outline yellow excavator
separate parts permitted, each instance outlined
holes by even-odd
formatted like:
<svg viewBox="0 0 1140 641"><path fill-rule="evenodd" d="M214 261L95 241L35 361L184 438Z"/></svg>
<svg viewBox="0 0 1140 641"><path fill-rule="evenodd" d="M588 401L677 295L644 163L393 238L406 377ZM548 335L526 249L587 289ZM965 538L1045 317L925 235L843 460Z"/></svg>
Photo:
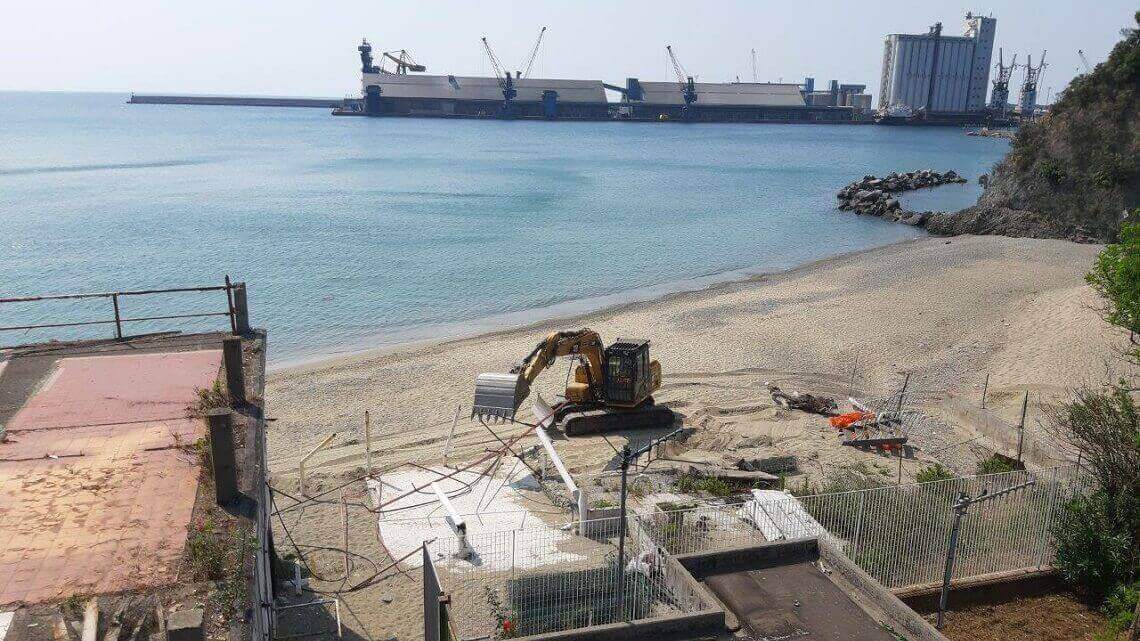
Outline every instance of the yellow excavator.
<svg viewBox="0 0 1140 641"><path fill-rule="evenodd" d="M533 351L507 373L484 373L477 376L472 417L513 421L518 409L530 393L531 385L540 373L561 357L570 357L578 361L568 382L562 400L553 407L555 423L567 435L579 435L629 429L639 429L672 426L675 416L669 408L654 403L652 395L661 385L662 376L659 361L649 359L649 341L641 339L620 339L606 347L597 332L588 329L553 332L536 345Z"/></svg>

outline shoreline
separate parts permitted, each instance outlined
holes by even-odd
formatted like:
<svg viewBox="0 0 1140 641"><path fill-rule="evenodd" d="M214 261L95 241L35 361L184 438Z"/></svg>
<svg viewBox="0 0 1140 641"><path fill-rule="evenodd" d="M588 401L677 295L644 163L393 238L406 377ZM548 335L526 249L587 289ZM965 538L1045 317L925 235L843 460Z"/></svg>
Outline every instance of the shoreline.
<svg viewBox="0 0 1140 641"><path fill-rule="evenodd" d="M315 371L398 354L424 352L472 340L508 336L521 331L541 328L554 323L585 325L592 319L621 313L635 307L666 305L693 296L713 296L730 291L734 288L770 281L774 278L793 277L800 273L903 246L919 243L946 241L943 237L930 235L896 241L873 247L844 252L779 269L765 270L759 267L739 268L607 294L560 302L552 305L471 320L432 324L395 332L411 336L423 332L430 335L396 340L388 344L377 344L329 352L338 348L334 345L325 346L323 354L289 357L267 366L267 375L289 374Z"/></svg>
<svg viewBox="0 0 1140 641"><path fill-rule="evenodd" d="M425 465L437 460L454 431L452 455L457 461L482 454L489 441L480 424L463 418L478 373L508 369L548 331L586 325L610 341L626 335L652 339L652 357L660 362L666 378L656 397L713 440L702 448L715 458L725 454L720 439L746 432L793 439L811 461L820 447L829 446L825 469L860 458L845 448L834 449L817 422L786 414L766 403L768 384L842 399L853 392L875 398L890 396L911 375L909 398L932 413L922 448L934 450L972 437L943 416L942 401L952 395L974 400L988 378L988 403L995 411L1016 413L1025 390L1032 390L1038 404L1065 393L1071 384L1102 372L1103 357L1120 338L1091 309L1095 295L1083 279L1100 247L1063 241L963 235L951 238L929 237L826 258L784 270L686 292L466 336L432 340L323 359L273 372L267 379L266 400L276 419L267 438L273 472L290 474L303 454L332 433L341 437L318 461L322 470L337 473L362 465L363 414L371 412L374 464L385 470L410 460ZM613 453L604 441L574 440L565 460L570 468L590 472ZM549 399L564 391L563 363L537 382L532 391Z"/></svg>

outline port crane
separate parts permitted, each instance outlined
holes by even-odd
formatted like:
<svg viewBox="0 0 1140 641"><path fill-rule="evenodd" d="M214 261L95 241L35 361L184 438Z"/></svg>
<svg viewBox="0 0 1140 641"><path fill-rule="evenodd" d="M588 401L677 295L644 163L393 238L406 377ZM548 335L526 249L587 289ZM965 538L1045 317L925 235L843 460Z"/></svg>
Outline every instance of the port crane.
<svg viewBox="0 0 1140 641"><path fill-rule="evenodd" d="M522 74L522 78L529 78L532 67L540 48L547 27L543 26L526 61L525 71Z"/></svg>
<svg viewBox="0 0 1140 641"><path fill-rule="evenodd" d="M685 71L676 57L670 45L666 45L666 50L680 88L685 104L682 112L684 116L688 116L689 112L689 107L692 103L697 101L698 97L696 92L694 78Z"/></svg>
<svg viewBox="0 0 1140 641"><path fill-rule="evenodd" d="M991 109L999 111L1004 116L1008 107L1009 89L1009 81L1013 71L1016 67L1016 53L1008 66L1003 65L1003 50L999 47L999 59L996 66L996 76L992 82L993 86L990 104Z"/></svg>
<svg viewBox="0 0 1140 641"><path fill-rule="evenodd" d="M1086 74L1092 71L1090 64L1083 50L1078 49L1077 52L1080 58L1083 67Z"/></svg>
<svg viewBox="0 0 1140 641"><path fill-rule="evenodd" d="M386 58L396 63L396 74L405 75L408 71L417 72L423 72L427 69L425 65L417 63L406 50L402 49L398 51L388 51L381 54Z"/></svg>
<svg viewBox="0 0 1140 641"><path fill-rule="evenodd" d="M1027 62L1025 66L1025 76L1021 87L1021 91L1019 101L1020 112L1023 117L1032 117L1035 112L1038 86L1042 73L1046 66L1045 57L1047 52L1043 51L1039 64L1035 68L1032 64L1032 60L1031 56L1027 56Z"/></svg>
<svg viewBox="0 0 1140 641"><path fill-rule="evenodd" d="M502 65L489 43L487 37L482 37L482 42L486 56L490 62L501 89L504 101L502 108L502 115L509 115L512 109L512 102L517 96L516 80L528 78L541 45L547 27L543 26L525 62L525 72L517 69L513 74Z"/></svg>
<svg viewBox="0 0 1140 641"><path fill-rule="evenodd" d="M497 78L504 99L503 110L505 112L509 111L511 102L518 95L514 85L514 78L509 70L505 70L490 45L486 37L482 37L482 42L486 54L492 66L494 73Z"/></svg>

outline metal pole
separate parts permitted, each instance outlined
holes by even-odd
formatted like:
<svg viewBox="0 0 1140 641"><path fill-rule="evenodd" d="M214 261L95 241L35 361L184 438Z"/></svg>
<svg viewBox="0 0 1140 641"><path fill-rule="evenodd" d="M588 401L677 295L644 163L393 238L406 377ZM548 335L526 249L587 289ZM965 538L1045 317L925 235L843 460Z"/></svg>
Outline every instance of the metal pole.
<svg viewBox="0 0 1140 641"><path fill-rule="evenodd" d="M986 375L981 398L981 408L985 410L987 391L988 393L988 383L990 378L990 374L988 372Z"/></svg>
<svg viewBox="0 0 1140 641"><path fill-rule="evenodd" d="M122 333L121 318L118 297L118 293L112 295L114 310L116 330L116 339L122 339Z"/></svg>
<svg viewBox="0 0 1140 641"><path fill-rule="evenodd" d="M1017 459L1020 464L1022 462L1023 444L1024 428L1026 416L1029 391L1026 390L1023 401L1023 405L1021 413L1021 417L1019 422L1018 431Z"/></svg>
<svg viewBox="0 0 1140 641"><path fill-rule="evenodd" d="M1039 541L1037 566L1039 570L1043 567L1043 563L1047 548L1047 542L1052 522L1053 513L1056 506L1056 498L1058 486L1057 473L1057 468L1053 468L1051 476L1050 489L1050 494L1045 522L1042 528Z"/></svg>
<svg viewBox="0 0 1140 641"><path fill-rule="evenodd" d="M371 447L371 431L370 412L365 409L365 425L366 469L366 474L368 477L372 477L373 468L372 464Z"/></svg>
<svg viewBox="0 0 1140 641"><path fill-rule="evenodd" d="M237 326L234 308L232 285L228 273L225 277L225 291L227 298L227 306L231 327L231 332L237 334Z"/></svg>
<svg viewBox="0 0 1140 641"><path fill-rule="evenodd" d="M962 517L966 514L968 505L966 492L960 492L958 500L953 506L955 517L950 536L937 617L936 628L941 629L943 625L944 614L947 607L948 595L953 571L953 567Z"/></svg>
<svg viewBox="0 0 1140 641"><path fill-rule="evenodd" d="M618 525L618 617L625 621L626 597L626 485L629 474L629 445L621 446L621 504L620 517L621 521Z"/></svg>
<svg viewBox="0 0 1140 641"><path fill-rule="evenodd" d="M901 415L901 412L903 404L904 396L908 386L911 375L909 372L904 379L904 383L899 393L899 398L897 406L896 413Z"/></svg>
<svg viewBox="0 0 1140 641"><path fill-rule="evenodd" d="M865 506L865 500L866 492L859 492L859 510L856 522L855 530L852 543L852 549L850 557L852 561L856 561L859 549L861 533L861 527L864 516ZM752 502L755 506L755 501Z"/></svg>
<svg viewBox="0 0 1140 641"><path fill-rule="evenodd" d="M617 610L618 616L625 620L624 605L625 576L624 569L624 550L627 526L626 522L627 502L627 476L631 455L630 447L626 443L621 452L621 480L620 503L619 542L617 569L618 575L618 591L617 600L618 606Z"/></svg>
<svg viewBox="0 0 1140 641"><path fill-rule="evenodd" d="M347 497L347 491L342 491L341 501L342 505L342 513L344 525L343 535L344 571L347 580L351 576L349 550L349 527Z"/></svg>
<svg viewBox="0 0 1140 641"><path fill-rule="evenodd" d="M898 451L898 468L897 481L896 485L901 485L901 479L903 464L903 456L902 445L897 445L896 447Z"/></svg>

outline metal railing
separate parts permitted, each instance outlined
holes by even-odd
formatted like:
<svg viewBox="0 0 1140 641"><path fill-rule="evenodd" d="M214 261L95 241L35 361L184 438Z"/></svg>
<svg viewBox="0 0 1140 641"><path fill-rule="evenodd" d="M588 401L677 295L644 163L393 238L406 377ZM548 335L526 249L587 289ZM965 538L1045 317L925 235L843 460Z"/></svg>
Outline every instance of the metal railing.
<svg viewBox="0 0 1140 641"><path fill-rule="evenodd" d="M630 517L625 559L635 567L619 582L616 542L620 519L599 519L581 524L588 538L552 525L467 535L466 541L472 556L462 559L463 547L454 539L439 539L425 544L433 559L442 589L449 595L454 625L461 638L501 638L563 631L588 626L643 619L668 613L690 613L703 609L701 597L659 551L634 517ZM625 585L620 595L618 585Z"/></svg>
<svg viewBox="0 0 1140 641"><path fill-rule="evenodd" d="M952 505L961 491L974 496L987 489L992 493L1035 479L1035 484L975 508L963 521L954 574L955 580L1010 570L1044 567L1052 562L1053 548L1050 527L1058 510L1085 487L1084 479L1075 465L1034 472L1020 471L915 484L797 497L772 493L762 500L659 513L646 517L646 528L657 542L673 554L718 550L770 541L826 536L857 564L886 587L894 589L939 582L944 567L953 515Z"/></svg>
<svg viewBox="0 0 1140 641"><path fill-rule="evenodd" d="M105 299L110 301L113 314L110 318L77 320L73 321L0 326L0 332L6 332L45 329L76 328L101 325L114 325L116 339L122 339L124 335L123 328L124 324L180 319L219 317L228 317L231 332L239 333L242 311L237 308L244 304L244 283L232 283L227 274L223 285L142 290L132 290L108 292L17 297L0 298L0 305L42 302ZM224 291L226 295L226 311L201 311L188 313L147 315L134 317L123 317L119 301L124 298L163 294ZM235 305L235 293L241 291L241 305Z"/></svg>

